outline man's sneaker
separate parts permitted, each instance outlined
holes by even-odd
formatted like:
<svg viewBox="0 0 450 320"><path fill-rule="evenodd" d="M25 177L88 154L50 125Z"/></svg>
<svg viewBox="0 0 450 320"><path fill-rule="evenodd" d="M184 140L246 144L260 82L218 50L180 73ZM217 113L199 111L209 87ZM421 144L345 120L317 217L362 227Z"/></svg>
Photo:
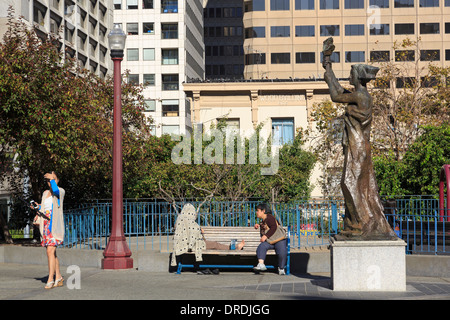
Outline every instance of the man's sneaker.
<svg viewBox="0 0 450 320"><path fill-rule="evenodd" d="M286 275L284 268L282 269L278 268L278 271L279 275Z"/></svg>
<svg viewBox="0 0 450 320"><path fill-rule="evenodd" d="M267 269L265 265L260 263L257 263L259 264L255 267L253 269L257 271L266 271Z"/></svg>

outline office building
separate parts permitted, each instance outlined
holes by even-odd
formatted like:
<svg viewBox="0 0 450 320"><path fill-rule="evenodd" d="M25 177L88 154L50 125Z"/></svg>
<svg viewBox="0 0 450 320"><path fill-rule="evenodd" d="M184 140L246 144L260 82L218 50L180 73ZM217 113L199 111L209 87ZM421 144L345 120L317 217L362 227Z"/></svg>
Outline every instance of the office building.
<svg viewBox="0 0 450 320"><path fill-rule="evenodd" d="M204 26L206 79L214 80L217 79L243 79L244 63L244 53L243 44L244 40L243 33L243 0L230 0L226 1L220 0L209 0L204 11Z"/></svg>
<svg viewBox="0 0 450 320"><path fill-rule="evenodd" d="M128 81L138 84L143 84L144 88L143 94L145 98L146 105L145 114L154 118L153 133L158 136L165 134L182 134L191 129L191 123L190 106L183 91L182 83L191 79L204 79L204 71L203 11L205 2L201 0L184 1L172 0L160 0L156 1L148 0L114 0L114 23L120 23L127 36L125 55L121 70L130 70Z"/></svg>
<svg viewBox="0 0 450 320"><path fill-rule="evenodd" d="M424 67L430 60L441 66L447 65L450 60L450 1L445 0L275 0L244 0L244 34L245 68L244 75L246 79L277 78L281 79L298 78L322 78L324 73L321 63L322 42L329 37L333 37L336 48L332 58L334 62L333 67L338 78L348 77L351 64L372 62L380 62L398 59L401 49L393 50L394 41L401 41L407 37L413 40L422 39L419 50L420 58L412 53L406 57L410 60L418 59Z"/></svg>
<svg viewBox="0 0 450 320"><path fill-rule="evenodd" d="M17 17L22 16L24 20L35 26L37 35L43 39L45 39L49 33L59 34L62 40L61 49L67 54L72 57L76 57L82 67L91 71L102 77L112 71L112 64L109 53L107 36L113 25L112 4L111 0L0 0L0 34L3 35L7 28L6 24L8 8L11 4Z"/></svg>

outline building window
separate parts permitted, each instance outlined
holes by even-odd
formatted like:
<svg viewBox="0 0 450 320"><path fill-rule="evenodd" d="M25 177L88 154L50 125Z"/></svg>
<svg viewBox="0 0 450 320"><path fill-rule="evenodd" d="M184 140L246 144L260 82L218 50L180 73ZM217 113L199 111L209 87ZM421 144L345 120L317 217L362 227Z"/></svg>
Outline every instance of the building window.
<svg viewBox="0 0 450 320"><path fill-rule="evenodd" d="M245 55L245 64L247 65L251 65L258 64L256 65L262 64L266 64L266 54L264 53L251 53L253 54L249 54Z"/></svg>
<svg viewBox="0 0 450 320"><path fill-rule="evenodd" d="M313 25L306 25L304 26L296 26L295 29L295 36L298 37L314 37L315 35L315 26Z"/></svg>
<svg viewBox="0 0 450 320"><path fill-rule="evenodd" d="M162 39L177 39L178 37L178 24L176 23L163 23L161 24L162 34Z"/></svg>
<svg viewBox="0 0 450 320"><path fill-rule="evenodd" d="M364 9L364 0L345 0L344 3L345 10L346 9Z"/></svg>
<svg viewBox="0 0 450 320"><path fill-rule="evenodd" d="M290 64L290 53L272 53L271 56L271 63L274 64Z"/></svg>
<svg viewBox="0 0 450 320"><path fill-rule="evenodd" d="M139 49L134 48L131 48L127 49L127 61L139 61Z"/></svg>
<svg viewBox="0 0 450 320"><path fill-rule="evenodd" d="M178 1L176 0L161 0L161 13L177 13L178 11Z"/></svg>
<svg viewBox="0 0 450 320"><path fill-rule="evenodd" d="M283 10L290 10L289 1L290 0L270 0L270 10L274 11Z"/></svg>
<svg viewBox="0 0 450 320"><path fill-rule="evenodd" d="M260 11L265 11L265 0L254 0L245 3L245 9L244 7L245 12Z"/></svg>
<svg viewBox="0 0 450 320"><path fill-rule="evenodd" d="M450 50L448 49L446 49L445 52L445 60L448 61L450 60Z"/></svg>
<svg viewBox="0 0 450 320"><path fill-rule="evenodd" d="M153 48L144 48L143 51L143 60L146 61L154 61L155 59L155 49Z"/></svg>
<svg viewBox="0 0 450 320"><path fill-rule="evenodd" d="M440 59L440 50L420 50L420 61L439 61Z"/></svg>
<svg viewBox="0 0 450 320"><path fill-rule="evenodd" d="M420 34L439 34L440 32L439 23L420 23Z"/></svg>
<svg viewBox="0 0 450 320"><path fill-rule="evenodd" d="M395 53L395 61L401 62L410 61L415 61L415 51L413 50L396 50Z"/></svg>
<svg viewBox="0 0 450 320"><path fill-rule="evenodd" d="M245 28L245 37L246 39L253 38L265 38L265 27L251 27L249 28Z"/></svg>
<svg viewBox="0 0 450 320"><path fill-rule="evenodd" d="M340 34L340 26L338 25L321 25L320 28L320 36L339 36Z"/></svg>
<svg viewBox="0 0 450 320"><path fill-rule="evenodd" d="M272 145L280 146L285 144L290 143L294 140L294 119L292 118L282 119L272 118Z"/></svg>
<svg viewBox="0 0 450 320"><path fill-rule="evenodd" d="M390 60L390 52L388 51L371 51L370 54L370 61L375 62L386 62Z"/></svg>
<svg viewBox="0 0 450 320"><path fill-rule="evenodd" d="M330 58L331 62L338 63L340 63L340 52L338 52L334 51L331 55ZM320 55L320 60L322 64L323 61L323 52L321 52Z"/></svg>
<svg viewBox="0 0 450 320"><path fill-rule="evenodd" d="M445 23L445 32L446 34L450 33L450 23Z"/></svg>
<svg viewBox="0 0 450 320"><path fill-rule="evenodd" d="M394 8L401 8L410 7L414 7L414 0L394 0Z"/></svg>
<svg viewBox="0 0 450 320"><path fill-rule="evenodd" d="M314 0L295 0L295 10L314 10L315 8L314 4Z"/></svg>
<svg viewBox="0 0 450 320"><path fill-rule="evenodd" d="M410 88L414 87L415 83L416 83L416 79L412 77L400 77L396 79L396 88Z"/></svg>
<svg viewBox="0 0 450 320"><path fill-rule="evenodd" d="M146 34L154 34L154 23L152 22L150 23L143 23L143 32L144 36Z"/></svg>
<svg viewBox="0 0 450 320"><path fill-rule="evenodd" d="M326 10L333 9L339 9L339 0L320 0L320 9Z"/></svg>
<svg viewBox="0 0 450 320"><path fill-rule="evenodd" d="M138 35L138 23L127 23L127 31L128 35Z"/></svg>
<svg viewBox="0 0 450 320"><path fill-rule="evenodd" d="M297 52L296 55L296 63L300 64L311 63L315 63L315 52Z"/></svg>
<svg viewBox="0 0 450 320"><path fill-rule="evenodd" d="M177 90L179 89L179 75L177 74L163 74L162 77L162 90L168 91Z"/></svg>
<svg viewBox="0 0 450 320"><path fill-rule="evenodd" d="M351 63L352 62L365 62L365 52L363 51L346 51L345 54L345 62Z"/></svg>
<svg viewBox="0 0 450 320"><path fill-rule="evenodd" d="M370 0L369 2L369 6L376 6L380 8L389 8L389 0Z"/></svg>
<svg viewBox="0 0 450 320"><path fill-rule="evenodd" d="M126 0L127 2L127 9L138 9L138 0Z"/></svg>
<svg viewBox="0 0 450 320"><path fill-rule="evenodd" d="M162 134L175 135L179 135L180 133L180 129L179 125L163 125L162 128Z"/></svg>
<svg viewBox="0 0 450 320"><path fill-rule="evenodd" d="M33 8L33 21L37 24L43 25L45 22L45 18L47 10L47 8L37 2L35 2Z"/></svg>
<svg viewBox="0 0 450 320"><path fill-rule="evenodd" d="M419 7L439 7L439 0L420 0L419 3Z"/></svg>
<svg viewBox="0 0 450 320"><path fill-rule="evenodd" d="M162 100L162 116L165 117L178 117L179 115L179 100Z"/></svg>
<svg viewBox="0 0 450 320"><path fill-rule="evenodd" d="M139 85L139 74L129 74L128 77L128 83L136 86Z"/></svg>
<svg viewBox="0 0 450 320"><path fill-rule="evenodd" d="M290 26L271 26L271 37L290 37Z"/></svg>
<svg viewBox="0 0 450 320"><path fill-rule="evenodd" d="M162 64L165 65L177 65L178 63L178 48L174 48L176 49L162 49Z"/></svg>
<svg viewBox="0 0 450 320"><path fill-rule="evenodd" d="M156 101L151 99L148 99L144 100L144 111L147 112L155 112L156 110Z"/></svg>
<svg viewBox="0 0 450 320"><path fill-rule="evenodd" d="M370 24L370 28L369 26L370 32L369 30L370 35L389 35L390 33L390 25L388 24Z"/></svg>
<svg viewBox="0 0 450 320"><path fill-rule="evenodd" d="M410 34L414 34L414 23L405 23L403 24L395 24L395 34L397 35Z"/></svg>
<svg viewBox="0 0 450 320"><path fill-rule="evenodd" d="M122 6L122 0L114 0L113 5L114 3L114 9L121 10Z"/></svg>
<svg viewBox="0 0 450 320"><path fill-rule="evenodd" d="M143 82L144 86L155 86L155 74L144 74L143 77Z"/></svg>
<svg viewBox="0 0 450 320"><path fill-rule="evenodd" d="M359 36L364 35L364 33L365 25L361 24L355 24L353 25L345 25L345 35L348 36Z"/></svg>
<svg viewBox="0 0 450 320"><path fill-rule="evenodd" d="M152 9L154 8L153 4L153 0L143 0L143 9Z"/></svg>
<svg viewBox="0 0 450 320"><path fill-rule="evenodd" d="M223 129L227 136L233 133L235 134L239 134L240 130L240 119L238 118L228 118L226 119L217 119L217 122L221 121L221 120L225 122L226 126Z"/></svg>

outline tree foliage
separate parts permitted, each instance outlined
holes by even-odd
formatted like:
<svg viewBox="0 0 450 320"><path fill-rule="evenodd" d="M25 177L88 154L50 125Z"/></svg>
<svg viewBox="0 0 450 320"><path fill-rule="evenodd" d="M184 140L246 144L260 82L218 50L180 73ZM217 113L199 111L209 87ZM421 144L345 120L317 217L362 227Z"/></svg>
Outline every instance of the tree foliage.
<svg viewBox="0 0 450 320"><path fill-rule="evenodd" d="M241 162L237 162L237 141L233 145L233 161L227 161L226 155L227 144L231 145L229 140L225 139L218 142L223 151L220 155L213 153L215 160L212 164L205 161L205 155L215 142L214 138L203 139L200 146L196 145L198 136L194 135L182 136L179 141L173 141L166 136L161 137L164 141L162 154L165 154L159 161L149 162L145 172L132 188L131 193L138 197L152 197L163 198L170 202L182 200L197 200L202 201L206 199L227 200L237 201L255 198L269 200L278 201L288 201L308 197L311 190L309 179L316 159L311 153L304 150L304 142L301 134L297 134L292 144L288 144L282 147L279 153L279 166L277 172L272 175L261 175L261 168L269 168L270 164L263 165L259 152L255 161L250 161L250 138L244 138L242 142L245 147L245 154ZM184 163L175 164L170 154L179 143L186 143L186 148L175 156L182 156L183 151L190 153ZM213 129L224 130L223 123L219 122L218 127ZM195 160L196 151L200 158L200 162ZM259 127L254 134L259 137ZM267 155L271 154L270 146ZM270 145L270 139L265 142ZM225 130L222 137L226 137Z"/></svg>
<svg viewBox="0 0 450 320"><path fill-rule="evenodd" d="M112 149L113 128L112 124L113 108L113 79L109 77L103 79L88 71L79 67L74 59L59 50L59 43L63 41L56 35L50 34L47 39L40 39L33 28L22 22L14 19L12 9L8 18L8 29L0 46L0 156L4 163L10 163L14 169L1 173L2 177L8 177L12 186L23 192L22 178L28 177L31 188L30 197L39 200L44 184L44 173L53 170L57 172L66 191L68 202L110 196L111 185ZM141 88L122 83L123 123L123 143L125 182L139 172L139 166L144 156L143 147L149 132L142 113L143 100Z"/></svg>
<svg viewBox="0 0 450 320"><path fill-rule="evenodd" d="M442 166L450 163L450 124L445 124L437 127L433 126L426 126L421 128L424 132L408 149L401 160L397 160L393 154L391 157L374 157L374 165L381 194L391 196L403 194L406 195L437 195L439 191L439 179Z"/></svg>

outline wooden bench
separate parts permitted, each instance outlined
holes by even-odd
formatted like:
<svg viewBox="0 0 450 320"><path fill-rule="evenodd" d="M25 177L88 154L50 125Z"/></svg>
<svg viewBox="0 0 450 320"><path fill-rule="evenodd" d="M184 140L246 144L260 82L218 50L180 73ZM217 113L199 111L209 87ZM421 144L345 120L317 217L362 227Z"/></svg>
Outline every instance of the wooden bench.
<svg viewBox="0 0 450 320"><path fill-rule="evenodd" d="M215 241L226 245L230 245L232 239L236 239L236 245L240 243L243 239L245 242L245 247L241 250L203 250L201 255L228 256L244 256L255 257L255 265L235 264L201 264L197 265L191 264L184 264L180 261L178 264L177 274L180 274L183 268L192 268L196 267L203 268L253 268L256 264L256 250L260 242L260 231L252 227L211 227L203 226L204 236L207 241ZM288 276L290 272L290 228L287 227L287 250L286 273ZM275 250L269 250L266 255L276 255ZM275 265L265 265L269 269L275 269Z"/></svg>
<svg viewBox="0 0 450 320"><path fill-rule="evenodd" d="M401 221L401 235L405 241L406 238L429 239L434 242L435 238L443 241L445 239L448 243L450 240L450 222L432 221Z"/></svg>

